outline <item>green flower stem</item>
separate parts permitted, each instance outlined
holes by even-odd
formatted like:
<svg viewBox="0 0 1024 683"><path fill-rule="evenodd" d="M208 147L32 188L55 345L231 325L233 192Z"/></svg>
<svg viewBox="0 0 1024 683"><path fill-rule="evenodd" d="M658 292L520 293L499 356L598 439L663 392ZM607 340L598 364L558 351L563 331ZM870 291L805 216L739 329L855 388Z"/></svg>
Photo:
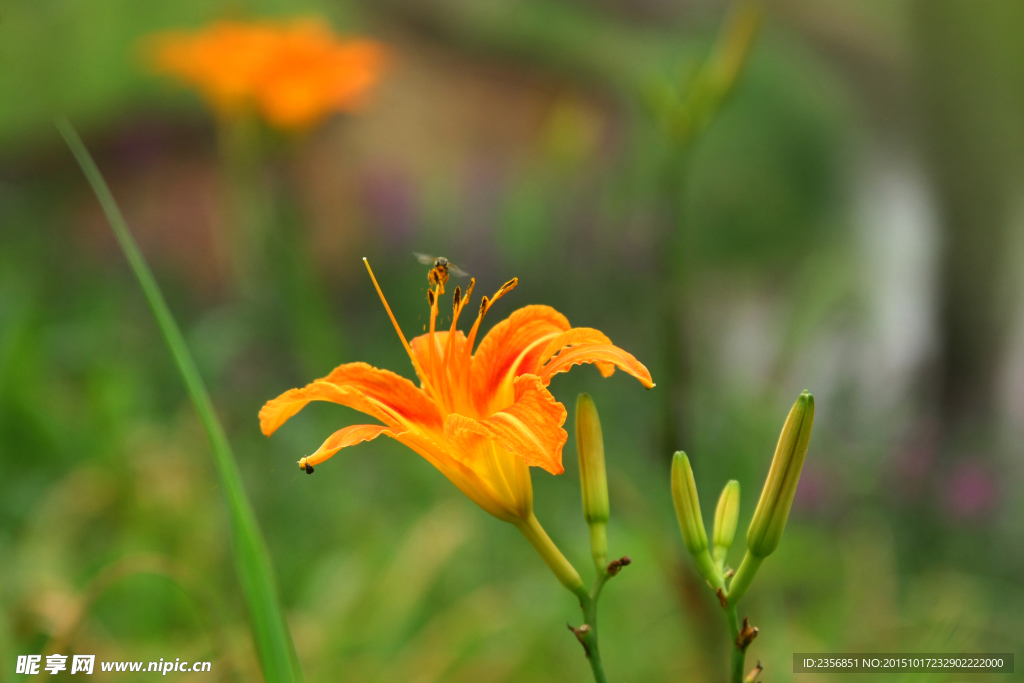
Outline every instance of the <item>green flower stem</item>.
<svg viewBox="0 0 1024 683"><path fill-rule="evenodd" d="M271 561L254 512L244 490L239 471L223 428L216 415L210 398L181 333L151 272L98 168L70 122L61 116L55 123L78 162L97 197L151 308L211 443L215 468L226 500L236 569L250 618L253 634L265 681L269 683L291 683L302 680L302 673L285 617L281 608Z"/></svg>
<svg viewBox="0 0 1024 683"><path fill-rule="evenodd" d="M748 551L735 575L730 583L728 591L728 605L733 608L747 591L763 560L764 559L753 555Z"/></svg>
<svg viewBox="0 0 1024 683"><path fill-rule="evenodd" d="M748 550L739 568L729 584L726 614L731 637L732 664L731 671L731 683L743 683L744 677L745 649L740 643L740 627L736 607L737 602L741 599L748 589L764 558L752 555Z"/></svg>
<svg viewBox="0 0 1024 683"><path fill-rule="evenodd" d="M532 512L527 519L515 524L562 584L578 598L584 617L584 626L574 630L584 649L592 670L596 683L607 683L599 652L597 630L597 602L606 581L610 578L606 567L601 567L591 592L587 591L578 573L553 542L542 527Z"/></svg>
<svg viewBox="0 0 1024 683"><path fill-rule="evenodd" d="M597 625L597 606L599 597L605 583L610 578L606 570L598 574L593 588L586 600L581 599L580 603L584 616L584 623L589 627L582 640L596 683L608 683L603 667L599 651Z"/></svg>
<svg viewBox="0 0 1024 683"><path fill-rule="evenodd" d="M742 683L744 678L745 650L739 646L739 640L740 630L738 616L735 606L731 604L730 599L730 606L726 608L726 615L731 637L731 650L732 654L730 683Z"/></svg>
<svg viewBox="0 0 1024 683"><path fill-rule="evenodd" d="M607 570L608 559L607 558L607 524L603 522L593 522L589 526L592 555L598 575L604 574Z"/></svg>
<svg viewBox="0 0 1024 683"><path fill-rule="evenodd" d="M531 544L558 579L564 586L582 600L589 597L583 582L575 568L569 562L549 537L532 512L527 519L517 523L516 526Z"/></svg>
<svg viewBox="0 0 1024 683"><path fill-rule="evenodd" d="M711 585L716 592L720 589L724 591L725 587L723 577L721 573L716 567L706 547L704 550L693 555L695 563L699 571Z"/></svg>

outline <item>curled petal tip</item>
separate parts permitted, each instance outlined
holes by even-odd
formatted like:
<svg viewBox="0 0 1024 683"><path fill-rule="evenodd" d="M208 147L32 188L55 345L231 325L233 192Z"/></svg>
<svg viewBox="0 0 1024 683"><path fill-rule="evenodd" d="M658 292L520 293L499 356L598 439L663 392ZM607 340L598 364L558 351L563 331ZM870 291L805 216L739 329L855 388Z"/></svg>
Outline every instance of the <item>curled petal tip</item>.
<svg viewBox="0 0 1024 683"><path fill-rule="evenodd" d="M275 424L271 412L274 407L270 405L274 402L269 400L261 409L259 415L261 433L267 437L271 436L276 430L279 425Z"/></svg>

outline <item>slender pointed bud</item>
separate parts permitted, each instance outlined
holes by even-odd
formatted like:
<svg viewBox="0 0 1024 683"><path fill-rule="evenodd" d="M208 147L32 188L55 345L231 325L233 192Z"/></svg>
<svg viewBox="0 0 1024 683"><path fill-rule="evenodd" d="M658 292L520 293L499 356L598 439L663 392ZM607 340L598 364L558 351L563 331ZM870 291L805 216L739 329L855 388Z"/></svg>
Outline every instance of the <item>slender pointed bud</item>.
<svg viewBox="0 0 1024 683"><path fill-rule="evenodd" d="M607 535L606 526L610 515L602 430L596 406L590 396L584 393L579 395L577 402L575 427L581 482L581 487L584 516L590 528L592 556L599 571L603 570L607 564Z"/></svg>
<svg viewBox="0 0 1024 683"><path fill-rule="evenodd" d="M716 569L708 549L708 541L700 510L699 501L691 466L685 452L679 451L674 454L671 477L673 498L681 532L686 546L694 559L698 569L711 584L713 588L718 589L724 586L720 573Z"/></svg>
<svg viewBox="0 0 1024 683"><path fill-rule="evenodd" d="M763 559L776 549L784 531L808 448L814 417L814 400L810 392L804 391L798 398L788 416L778 442L769 473L747 534L747 545L749 553L755 557Z"/></svg>
<svg viewBox="0 0 1024 683"><path fill-rule="evenodd" d="M738 521L740 494L740 486L738 481L730 480L724 488L720 496L716 509L713 534L713 557L717 569L723 572L726 555L734 540Z"/></svg>
<svg viewBox="0 0 1024 683"><path fill-rule="evenodd" d="M697 492L690 462L684 452L679 451L674 454L672 469L672 493L678 520L684 541L689 552L695 555L708 548L706 532L702 519Z"/></svg>
<svg viewBox="0 0 1024 683"><path fill-rule="evenodd" d="M814 400L810 392L804 391L799 397L789 413L778 442L769 473L747 534L747 552L730 583L728 593L728 604L733 607L747 592L763 560L775 550L781 539L792 503L808 448L814 417Z"/></svg>
<svg viewBox="0 0 1024 683"><path fill-rule="evenodd" d="M576 409L576 420L575 425L580 471L584 514L587 522L607 522L609 518L609 503L603 439L600 421L595 404L588 394L579 394Z"/></svg>

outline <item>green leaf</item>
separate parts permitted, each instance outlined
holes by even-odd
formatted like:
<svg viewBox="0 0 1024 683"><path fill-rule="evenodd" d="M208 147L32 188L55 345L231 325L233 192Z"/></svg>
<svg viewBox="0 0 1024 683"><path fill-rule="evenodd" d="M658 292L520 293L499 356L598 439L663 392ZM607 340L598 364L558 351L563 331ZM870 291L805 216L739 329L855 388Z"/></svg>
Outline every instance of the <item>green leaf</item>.
<svg viewBox="0 0 1024 683"><path fill-rule="evenodd" d="M97 197L151 308L210 440L215 467L227 505L236 569L250 617L256 648L267 683L293 683L302 681L302 674L279 599L272 564L253 510L242 485L240 474L224 430L214 411L211 400L178 326L101 173L75 130L66 118L60 117L55 123L78 162Z"/></svg>

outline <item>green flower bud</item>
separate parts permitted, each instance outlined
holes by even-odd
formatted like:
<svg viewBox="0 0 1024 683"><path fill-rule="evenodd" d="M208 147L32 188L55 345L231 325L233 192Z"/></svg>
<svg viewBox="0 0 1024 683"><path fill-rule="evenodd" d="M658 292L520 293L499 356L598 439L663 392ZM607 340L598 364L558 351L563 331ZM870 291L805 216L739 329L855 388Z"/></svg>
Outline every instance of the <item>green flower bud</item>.
<svg viewBox="0 0 1024 683"><path fill-rule="evenodd" d="M738 520L740 497L740 486L738 481L730 480L724 488L720 496L716 509L713 534L713 557L717 569L722 572L727 553L734 540Z"/></svg>
<svg viewBox="0 0 1024 683"><path fill-rule="evenodd" d="M708 549L708 543L691 466L685 452L679 451L674 454L671 476L673 498L678 519L685 545L693 557L698 569L716 591L724 587L722 575L715 567Z"/></svg>
<svg viewBox="0 0 1024 683"><path fill-rule="evenodd" d="M706 533L701 514L697 492L691 466L685 452L679 451L674 454L671 477L673 499L681 531L686 547L691 554L696 555L708 549L708 545Z"/></svg>
<svg viewBox="0 0 1024 683"><path fill-rule="evenodd" d="M769 473L747 534L747 547L750 554L757 558L767 557L776 549L784 531L808 448L814 417L814 400L810 392L804 391L799 397L789 413L778 442Z"/></svg>
<svg viewBox="0 0 1024 683"><path fill-rule="evenodd" d="M609 519L609 503L602 431L596 407L590 396L584 393L579 395L576 408L576 437L581 483L583 510L590 532L592 556L599 573L607 570L607 523Z"/></svg>
<svg viewBox="0 0 1024 683"><path fill-rule="evenodd" d="M588 524L597 522L606 524L609 519L609 502L602 431L596 407L590 396L584 393L579 395L576 408L576 420L575 424L581 483L584 516Z"/></svg>

